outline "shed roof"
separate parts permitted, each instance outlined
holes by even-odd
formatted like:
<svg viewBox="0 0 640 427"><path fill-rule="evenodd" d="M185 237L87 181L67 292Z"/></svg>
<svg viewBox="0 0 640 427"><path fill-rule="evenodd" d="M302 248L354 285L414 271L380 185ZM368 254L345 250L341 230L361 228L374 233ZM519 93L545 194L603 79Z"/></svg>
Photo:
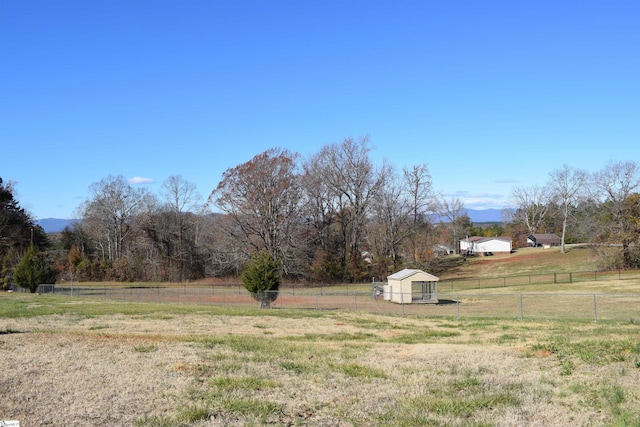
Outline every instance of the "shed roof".
<svg viewBox="0 0 640 427"><path fill-rule="evenodd" d="M431 281L438 281L439 278L423 271L418 269L403 269L387 277L387 279L396 280L403 280L417 274L425 275L423 276Z"/></svg>

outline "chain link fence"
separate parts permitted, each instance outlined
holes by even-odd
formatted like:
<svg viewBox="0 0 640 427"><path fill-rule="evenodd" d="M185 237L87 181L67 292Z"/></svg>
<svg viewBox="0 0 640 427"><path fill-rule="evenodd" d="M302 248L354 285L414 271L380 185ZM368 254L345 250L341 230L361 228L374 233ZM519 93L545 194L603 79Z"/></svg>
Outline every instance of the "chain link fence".
<svg viewBox="0 0 640 427"><path fill-rule="evenodd" d="M468 290L533 285L562 284L619 280L640 280L640 270L634 269L630 270L596 271L564 272L556 272L506 276L445 279L440 280L438 286L440 290L452 292Z"/></svg>
<svg viewBox="0 0 640 427"><path fill-rule="evenodd" d="M364 312L433 317L464 318L562 319L604 321L627 321L640 324L640 294L566 293L485 293L481 292L460 294L445 292L438 293L438 303L395 303L383 299L382 295L374 291L315 289L289 289L279 290L270 305L271 309L328 310L346 310ZM96 287L55 287L55 294L78 298L102 298L112 301L206 305L259 308L262 304L241 286L226 287L212 286L135 287L110 286Z"/></svg>

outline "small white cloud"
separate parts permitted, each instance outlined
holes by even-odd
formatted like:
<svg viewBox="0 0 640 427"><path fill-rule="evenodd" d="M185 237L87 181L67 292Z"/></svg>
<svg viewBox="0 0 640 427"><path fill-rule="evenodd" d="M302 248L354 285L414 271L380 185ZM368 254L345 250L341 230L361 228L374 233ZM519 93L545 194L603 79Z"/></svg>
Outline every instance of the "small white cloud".
<svg viewBox="0 0 640 427"><path fill-rule="evenodd" d="M129 178L128 181L131 184L149 184L154 182L154 180L150 178L148 178L136 176L137 177Z"/></svg>

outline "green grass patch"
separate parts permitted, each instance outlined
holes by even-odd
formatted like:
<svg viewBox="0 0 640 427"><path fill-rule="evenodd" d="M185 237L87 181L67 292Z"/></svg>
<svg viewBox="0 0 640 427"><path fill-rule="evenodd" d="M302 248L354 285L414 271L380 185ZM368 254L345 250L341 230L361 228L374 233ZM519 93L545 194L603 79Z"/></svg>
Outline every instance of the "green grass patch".
<svg viewBox="0 0 640 427"><path fill-rule="evenodd" d="M428 329L399 335L389 339L389 341L394 343L411 344L432 342L437 339L455 337L462 335L457 331Z"/></svg>
<svg viewBox="0 0 640 427"><path fill-rule="evenodd" d="M219 376L209 380L209 384L221 390L241 390L258 391L278 387L279 385L276 381L268 379L260 378L253 376L243 376L239 377L227 376Z"/></svg>
<svg viewBox="0 0 640 427"><path fill-rule="evenodd" d="M282 368L296 375L308 374L316 372L318 368L317 364L308 362L297 361L289 360L282 360L279 364Z"/></svg>
<svg viewBox="0 0 640 427"><path fill-rule="evenodd" d="M158 350L158 347L155 345L141 345L137 346L134 346L133 350L136 352L141 353L149 353L154 352Z"/></svg>
<svg viewBox="0 0 640 427"><path fill-rule="evenodd" d="M324 334L307 333L300 337L293 337L289 340L316 342L326 341L330 342L341 342L366 341L364 342L379 340L378 335L372 333L362 332L349 333L347 332L336 332L338 333Z"/></svg>
<svg viewBox="0 0 640 427"><path fill-rule="evenodd" d="M561 359L574 358L588 364L601 365L617 362L633 362L640 354L640 345L638 340L629 338L627 339L612 339L603 337L596 339L582 339L572 340L566 337L556 337L550 339L547 343L534 345L532 348L537 349L544 349L555 354Z"/></svg>
<svg viewBox="0 0 640 427"><path fill-rule="evenodd" d="M383 379L387 378L387 374L381 369L369 366L356 363L348 363L344 364L331 364L330 366L333 370L341 373L352 378L367 379L379 378Z"/></svg>

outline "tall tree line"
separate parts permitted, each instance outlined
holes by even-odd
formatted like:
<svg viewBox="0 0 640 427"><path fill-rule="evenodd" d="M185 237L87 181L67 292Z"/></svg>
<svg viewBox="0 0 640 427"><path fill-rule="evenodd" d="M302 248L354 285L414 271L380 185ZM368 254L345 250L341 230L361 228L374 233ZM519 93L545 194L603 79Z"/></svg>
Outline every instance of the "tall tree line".
<svg viewBox="0 0 640 427"><path fill-rule="evenodd" d="M434 255L426 241L437 241L439 231L431 224L430 214L434 205L431 177L426 164L407 166L400 172L390 165L376 166L371 159L372 148L368 136L327 145L306 160L288 150L274 148L259 154L246 162L226 170L218 184L206 200L202 200L191 183L179 176L169 177L162 186L160 197L133 186L120 176L110 176L90 186L90 197L79 207L82 220L62 232L61 244L66 255L58 264L61 271L81 279L146 280L174 281L193 280L208 276L238 276L244 264L256 253L264 250L281 264L284 276L296 279L327 282L368 280L375 276L380 277L403 266L427 262Z"/></svg>
<svg viewBox="0 0 640 427"><path fill-rule="evenodd" d="M566 252L565 243L588 242L593 243L598 255L601 269L632 268L640 268L640 165L633 161L610 161L598 171L592 173L566 164L550 173L547 182L543 185L515 188L512 195L516 208L509 221L510 230L518 243L523 244L527 235L538 233L556 233L561 236L561 252Z"/></svg>
<svg viewBox="0 0 640 427"><path fill-rule="evenodd" d="M61 233L57 247L52 250L46 235L13 199L11 184L0 183L0 246L5 284L31 243L55 256L58 277L72 280L187 281L213 276L240 276L244 264L256 253L264 251L280 264L285 277L316 282L368 281L373 277L381 278L404 267L423 268L438 272L438 243L457 249L459 239L470 234L511 234L516 244L523 244L528 233L555 232L562 236L563 252L565 243L586 242L596 243L604 268L640 267L640 168L636 162L610 162L594 174L566 165L551 172L545 185L513 189L514 209L502 229L498 226L482 229L472 224L461 200L436 194L426 162L397 168L387 162L377 165L371 159L372 146L367 136L327 145L306 159L285 149L273 148L227 170L207 198L200 197L194 184L178 175L168 177L157 196L119 176L109 176L89 187L89 197L79 208L79 220Z"/></svg>

